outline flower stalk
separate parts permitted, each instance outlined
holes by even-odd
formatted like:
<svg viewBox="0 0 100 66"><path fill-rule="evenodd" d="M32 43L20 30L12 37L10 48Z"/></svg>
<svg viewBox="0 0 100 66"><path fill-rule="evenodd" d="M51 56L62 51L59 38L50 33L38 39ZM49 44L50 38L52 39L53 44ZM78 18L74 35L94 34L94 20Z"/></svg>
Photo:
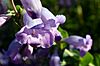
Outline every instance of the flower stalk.
<svg viewBox="0 0 100 66"><path fill-rule="evenodd" d="M10 0L12 6L16 14L17 16L18 14L18 12L15 5L13 0Z"/></svg>

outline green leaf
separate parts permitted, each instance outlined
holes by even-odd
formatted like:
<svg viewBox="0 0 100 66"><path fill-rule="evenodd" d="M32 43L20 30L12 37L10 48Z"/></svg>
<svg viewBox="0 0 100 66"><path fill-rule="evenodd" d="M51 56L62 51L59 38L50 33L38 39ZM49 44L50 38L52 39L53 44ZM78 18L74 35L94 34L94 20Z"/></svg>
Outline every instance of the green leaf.
<svg viewBox="0 0 100 66"><path fill-rule="evenodd" d="M67 62L64 60L61 62L61 66L65 66Z"/></svg>
<svg viewBox="0 0 100 66"><path fill-rule="evenodd" d="M100 66L100 54L94 54L94 62L95 66Z"/></svg>
<svg viewBox="0 0 100 66"><path fill-rule="evenodd" d="M63 50L65 47L66 49L67 44L65 43L61 43L60 45L60 49Z"/></svg>
<svg viewBox="0 0 100 66"><path fill-rule="evenodd" d="M72 57L73 55L74 57L74 53L70 51L67 49L65 49L63 55L64 56L68 56L68 55Z"/></svg>
<svg viewBox="0 0 100 66"><path fill-rule="evenodd" d="M80 58L80 62L79 66L89 66L89 64L93 61L93 57L88 51L85 56Z"/></svg>
<svg viewBox="0 0 100 66"><path fill-rule="evenodd" d="M14 10L8 10L6 15L9 16L15 16L15 14Z"/></svg>
<svg viewBox="0 0 100 66"><path fill-rule="evenodd" d="M93 62L89 63L89 66L96 66L92 63Z"/></svg>
<svg viewBox="0 0 100 66"><path fill-rule="evenodd" d="M68 36L68 32L59 27L58 29L61 33L63 37L63 38L67 38Z"/></svg>
<svg viewBox="0 0 100 66"><path fill-rule="evenodd" d="M23 10L20 5L16 5L16 8L18 12L22 13L22 9Z"/></svg>

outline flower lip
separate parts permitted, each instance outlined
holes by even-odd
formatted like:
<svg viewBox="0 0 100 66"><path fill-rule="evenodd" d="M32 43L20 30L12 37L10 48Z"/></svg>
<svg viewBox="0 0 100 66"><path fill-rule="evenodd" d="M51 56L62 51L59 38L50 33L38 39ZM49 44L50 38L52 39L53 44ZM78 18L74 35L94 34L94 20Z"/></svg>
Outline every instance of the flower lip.
<svg viewBox="0 0 100 66"><path fill-rule="evenodd" d="M46 47L50 47L53 43L54 39L53 41L53 36L51 32L49 30L41 28L27 28L25 25L16 35L16 39L22 44L29 44L33 46L40 46L46 48Z"/></svg>
<svg viewBox="0 0 100 66"><path fill-rule="evenodd" d="M57 23L63 24L66 20L66 17L63 15L57 15L56 17Z"/></svg>

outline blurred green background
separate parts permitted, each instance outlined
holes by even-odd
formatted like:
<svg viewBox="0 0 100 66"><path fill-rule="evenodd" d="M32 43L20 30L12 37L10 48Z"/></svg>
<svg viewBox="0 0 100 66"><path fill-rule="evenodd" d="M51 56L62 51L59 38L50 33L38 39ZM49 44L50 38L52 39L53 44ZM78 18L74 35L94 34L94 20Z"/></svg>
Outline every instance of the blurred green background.
<svg viewBox="0 0 100 66"><path fill-rule="evenodd" d="M63 5L62 3L61 5L60 0L41 0L43 4L43 6L48 8L52 12L56 15L57 14L62 14L66 16L66 21L62 26L61 24L61 28L62 28L67 31L68 31L69 35L77 35L85 37L87 35L85 34L90 34L93 40L93 45L91 50L89 51L93 54L98 53L99 55L100 51L99 52L100 48L100 29L99 31L100 27L100 0L61 0L64 1Z"/></svg>

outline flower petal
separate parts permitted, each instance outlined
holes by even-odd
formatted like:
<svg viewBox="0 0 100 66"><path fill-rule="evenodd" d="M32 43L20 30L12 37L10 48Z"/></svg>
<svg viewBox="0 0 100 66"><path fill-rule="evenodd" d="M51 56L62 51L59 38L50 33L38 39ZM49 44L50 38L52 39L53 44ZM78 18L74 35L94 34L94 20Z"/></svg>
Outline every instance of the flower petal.
<svg viewBox="0 0 100 66"><path fill-rule="evenodd" d="M27 45L24 50L23 53L23 55L29 57L33 52L33 47L29 45Z"/></svg>
<svg viewBox="0 0 100 66"><path fill-rule="evenodd" d="M19 43L18 43L16 39L12 41L6 53L5 52L5 56L8 56L13 60L16 55L19 51L22 45Z"/></svg>
<svg viewBox="0 0 100 66"><path fill-rule="evenodd" d="M83 56L84 56L86 52L88 52L91 48L92 44L92 40L90 36L91 35L86 35L86 38L83 38L79 36L71 36L68 38L63 40L68 43L72 46L72 47L80 50L80 55Z"/></svg>
<svg viewBox="0 0 100 66"><path fill-rule="evenodd" d="M27 12L28 11L32 11L37 14L38 18L40 15L39 15L41 12L42 5L40 0L28 0L30 1L26 0L21 0L21 1L23 5Z"/></svg>
<svg viewBox="0 0 100 66"><path fill-rule="evenodd" d="M31 44L36 45L40 44L40 39L36 37L31 36L33 35L28 35L28 39L27 44L30 44L33 45Z"/></svg>
<svg viewBox="0 0 100 66"><path fill-rule="evenodd" d="M41 19L39 19L41 18L33 19L26 13L28 12L24 12L23 19L24 25L27 25L29 28L30 26L30 28L43 23Z"/></svg>
<svg viewBox="0 0 100 66"><path fill-rule="evenodd" d="M16 34L16 38L19 43L22 44L27 44L28 39L27 34L23 33L18 33L20 34Z"/></svg>
<svg viewBox="0 0 100 66"><path fill-rule="evenodd" d="M46 32L41 33L43 34L39 34L39 38L41 42L40 41L40 46L43 48L47 48L52 46L53 42L53 35L48 31Z"/></svg>
<svg viewBox="0 0 100 66"><path fill-rule="evenodd" d="M66 17L63 15L58 15L56 16L57 22L57 23L61 23L62 24L66 21Z"/></svg>
<svg viewBox="0 0 100 66"><path fill-rule="evenodd" d="M65 38L64 41L72 45L77 46L84 46L84 41L83 43L84 40L85 39L79 36L70 36L69 38Z"/></svg>
<svg viewBox="0 0 100 66"><path fill-rule="evenodd" d="M54 20L55 20L55 16L46 8L42 7L41 16L41 20L42 18L43 22L46 22L51 19Z"/></svg>

